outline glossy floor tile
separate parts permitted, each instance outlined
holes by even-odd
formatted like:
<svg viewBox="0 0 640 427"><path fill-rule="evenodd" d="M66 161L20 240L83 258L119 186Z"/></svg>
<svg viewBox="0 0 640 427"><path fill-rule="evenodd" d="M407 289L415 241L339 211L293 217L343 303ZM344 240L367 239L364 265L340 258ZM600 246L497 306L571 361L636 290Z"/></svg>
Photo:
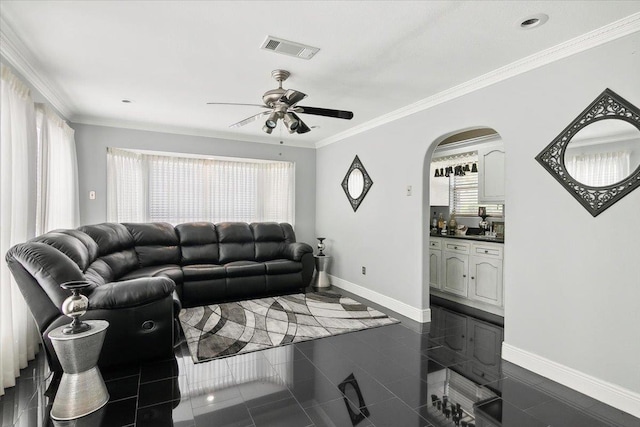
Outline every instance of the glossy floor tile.
<svg viewBox="0 0 640 427"><path fill-rule="evenodd" d="M585 427L640 426L638 419L503 360L500 355L503 331L501 327L445 307L432 306L432 323L419 324L349 293L349 296L399 319L402 323L195 364L185 344L177 348L175 358L102 370L111 399L105 407L90 416L66 423L55 423L48 418L58 380L49 374L41 354L23 370L16 387L10 388L0 400L0 418L3 426L89 426L94 427L155 426L197 427L222 426L253 427L271 426L286 427L332 426L455 427L539 427L550 426Z"/></svg>

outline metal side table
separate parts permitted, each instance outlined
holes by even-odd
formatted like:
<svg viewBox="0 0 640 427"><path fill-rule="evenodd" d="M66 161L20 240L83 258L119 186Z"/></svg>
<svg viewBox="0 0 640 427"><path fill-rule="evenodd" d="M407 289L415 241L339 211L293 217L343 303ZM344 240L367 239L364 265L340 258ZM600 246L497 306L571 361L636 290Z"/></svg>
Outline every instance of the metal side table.
<svg viewBox="0 0 640 427"><path fill-rule="evenodd" d="M318 255L314 255L315 261L315 269L314 274L312 280L312 287L316 289L325 290L329 289L331 287L331 283L328 274L328 269L330 265L331 260L331 256L324 255L320 256Z"/></svg>
<svg viewBox="0 0 640 427"><path fill-rule="evenodd" d="M96 366L109 323L104 320L89 320L83 323L91 325L89 330L74 334L66 334L62 332L67 325L58 327L48 334L64 372L59 385L50 414L53 420L70 420L87 415L103 407L108 402L109 396L102 375Z"/></svg>

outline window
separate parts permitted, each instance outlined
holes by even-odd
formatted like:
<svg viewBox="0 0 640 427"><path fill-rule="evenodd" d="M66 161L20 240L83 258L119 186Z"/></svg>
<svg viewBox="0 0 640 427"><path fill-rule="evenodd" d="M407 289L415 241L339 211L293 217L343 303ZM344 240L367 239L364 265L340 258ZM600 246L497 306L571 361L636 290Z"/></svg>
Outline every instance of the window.
<svg viewBox="0 0 640 427"><path fill-rule="evenodd" d="M197 221L208 221L212 222L233 221L251 222L258 221L270 221L294 223L295 164L290 162L278 162L255 160L243 160L173 155L161 155L108 148L108 216L110 221L123 222L167 222L174 224Z"/></svg>
<svg viewBox="0 0 640 427"><path fill-rule="evenodd" d="M583 154L565 157L565 163L568 173L577 181L586 185L597 187L609 185L621 181L630 175L630 153L626 152L595 152L597 153Z"/></svg>
<svg viewBox="0 0 640 427"><path fill-rule="evenodd" d="M478 173L471 173L467 172L464 176L456 176L452 174L449 178L449 207L451 215L478 217L478 206L485 206L487 211L487 215L494 217L503 217L503 205L480 204L478 201ZM465 162L477 162L477 153L476 155L465 159Z"/></svg>

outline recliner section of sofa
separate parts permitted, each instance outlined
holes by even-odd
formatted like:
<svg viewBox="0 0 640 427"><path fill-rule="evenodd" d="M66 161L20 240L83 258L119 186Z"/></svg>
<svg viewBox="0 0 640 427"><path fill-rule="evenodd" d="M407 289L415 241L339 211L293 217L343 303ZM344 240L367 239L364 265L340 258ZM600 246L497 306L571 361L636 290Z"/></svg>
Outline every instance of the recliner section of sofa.
<svg viewBox="0 0 640 427"><path fill-rule="evenodd" d="M70 280L86 280L92 284L85 293L89 300L89 309L82 319L104 319L110 322L99 364L103 366L171 356L178 329L177 315L181 307L201 306L227 301L294 292L309 285L314 267L312 247L296 241L292 226L285 223L221 223L195 222L174 226L164 223L107 223L84 226L74 230L55 230L12 248L7 252L6 260L35 318L43 338L52 370L61 370L47 336L48 332L70 320L60 312L61 303L70 295L58 286Z"/></svg>

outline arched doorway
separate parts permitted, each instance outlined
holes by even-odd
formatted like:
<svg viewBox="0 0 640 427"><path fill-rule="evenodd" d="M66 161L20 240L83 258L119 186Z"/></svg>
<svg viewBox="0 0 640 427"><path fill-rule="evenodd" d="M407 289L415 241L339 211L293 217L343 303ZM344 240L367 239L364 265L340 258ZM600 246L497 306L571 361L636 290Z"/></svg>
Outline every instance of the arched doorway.
<svg viewBox="0 0 640 427"><path fill-rule="evenodd" d="M504 173L505 151L502 139L493 128L479 127L449 133L434 141L435 149L429 151L425 157L423 178L425 188L429 188L429 198L425 197L423 208L425 224L424 261L423 293L439 305L449 306L495 323L504 325L504 293L503 272L504 268L505 184Z"/></svg>

